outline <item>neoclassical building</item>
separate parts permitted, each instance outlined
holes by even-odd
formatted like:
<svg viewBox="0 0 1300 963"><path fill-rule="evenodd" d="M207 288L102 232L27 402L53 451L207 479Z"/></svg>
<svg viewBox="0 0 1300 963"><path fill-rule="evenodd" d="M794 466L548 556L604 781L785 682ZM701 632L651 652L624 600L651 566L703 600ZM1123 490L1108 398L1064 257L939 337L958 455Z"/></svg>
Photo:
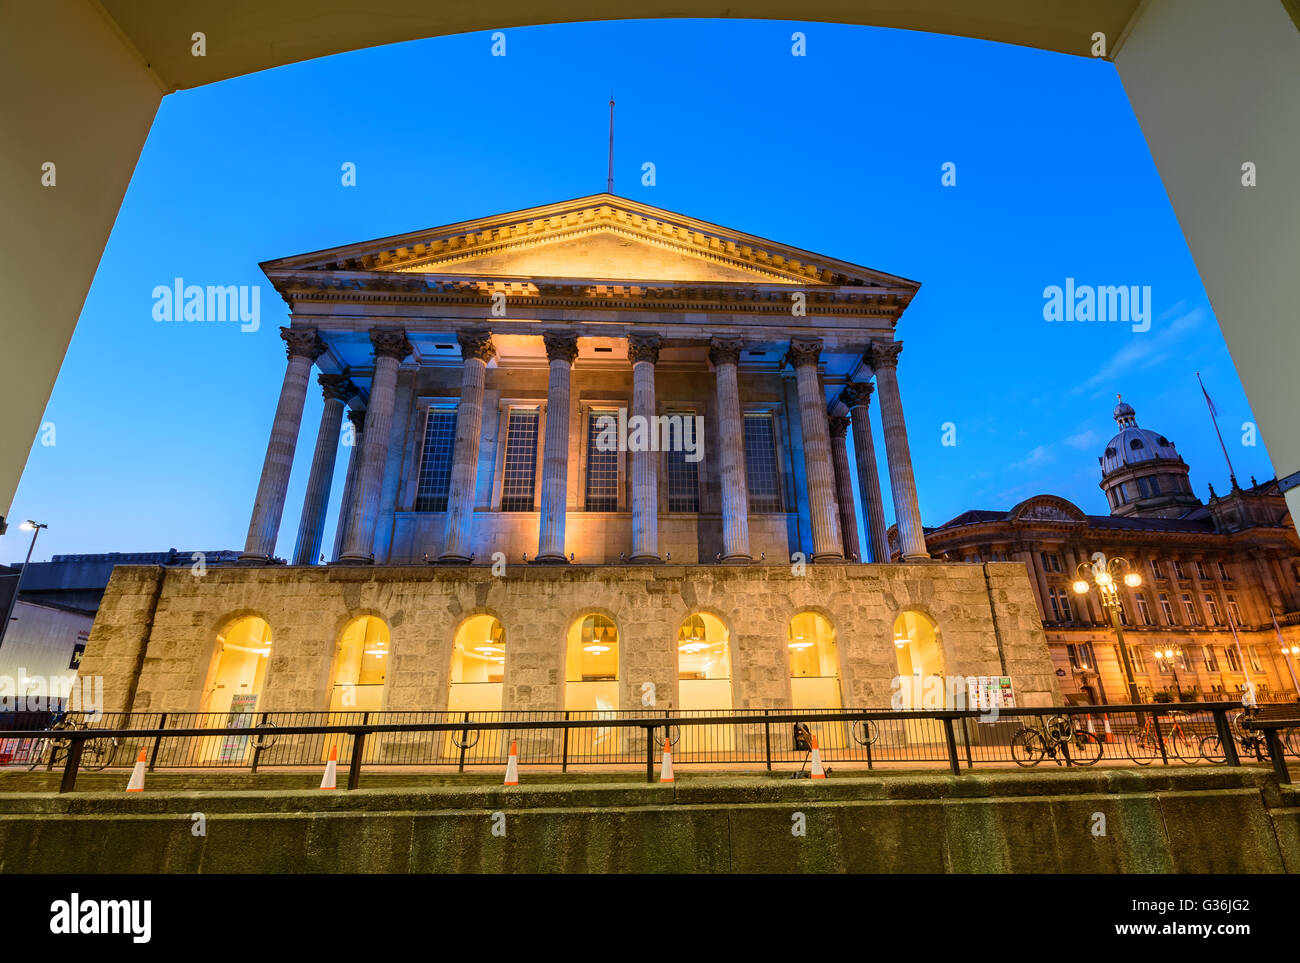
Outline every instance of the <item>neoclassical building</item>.
<svg viewBox="0 0 1300 963"><path fill-rule="evenodd" d="M897 372L902 344L894 335L918 283L603 193L571 201L268 262L261 267L290 307L286 366L240 565L199 577L171 569L118 569L85 657L86 670L107 673L119 708L224 711L243 709L634 709L648 705L708 708L887 704L898 675L1002 677L1022 704L1049 704L1058 693L1023 565L933 562L922 530ZM288 565L274 558L295 458L310 457L309 480ZM314 369L325 404L319 427L300 424ZM899 560L890 563L882 497L882 468L897 524ZM330 491L338 458L348 459L343 492ZM338 512L333 546L322 544L330 511ZM883 451L872 440L875 399Z"/></svg>
<svg viewBox="0 0 1300 963"><path fill-rule="evenodd" d="M1065 498L1045 494L1030 498L1007 511L970 510L924 534L935 557L967 562L1020 561L1029 571L1063 697L1078 704L1129 701L1117 642L1094 586L1083 596L1072 590L1077 566L1098 554L1127 559L1143 580L1138 587L1120 586L1122 624L1139 691L1145 701L1181 692L1186 699L1237 699L1249 679L1263 698L1296 698L1300 648L1300 538L1275 480L1241 487L1234 476L1222 496L1210 486L1208 504L1194 494L1188 480L1189 469L1173 442L1159 431L1138 426L1135 408L1121 400L1112 413L1118 429L1099 455L1100 486L1111 508L1108 515L1090 515Z"/></svg>

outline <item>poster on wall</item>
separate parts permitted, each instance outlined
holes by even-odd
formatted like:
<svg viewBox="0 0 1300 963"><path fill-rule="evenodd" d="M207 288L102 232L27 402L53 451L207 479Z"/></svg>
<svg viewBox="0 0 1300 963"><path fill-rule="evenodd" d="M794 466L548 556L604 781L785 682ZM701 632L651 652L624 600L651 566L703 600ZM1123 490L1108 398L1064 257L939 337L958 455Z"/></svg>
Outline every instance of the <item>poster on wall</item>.
<svg viewBox="0 0 1300 963"><path fill-rule="evenodd" d="M1003 676L979 676L967 678L969 703L970 708L980 711L988 711L1015 708L1015 701L1011 678Z"/></svg>
<svg viewBox="0 0 1300 963"><path fill-rule="evenodd" d="M252 726L252 713L257 701L257 696L252 694L237 694L232 697L230 709L225 725L228 728L246 728ZM219 754L220 761L240 761L246 752L249 736L225 736Z"/></svg>

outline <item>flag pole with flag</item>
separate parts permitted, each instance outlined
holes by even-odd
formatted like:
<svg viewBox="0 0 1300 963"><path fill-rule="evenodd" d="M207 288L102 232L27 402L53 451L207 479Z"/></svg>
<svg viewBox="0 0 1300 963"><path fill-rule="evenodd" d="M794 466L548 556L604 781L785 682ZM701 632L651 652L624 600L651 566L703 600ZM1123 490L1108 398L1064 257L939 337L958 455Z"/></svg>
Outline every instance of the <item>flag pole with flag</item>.
<svg viewBox="0 0 1300 963"><path fill-rule="evenodd" d="M1217 422L1218 411L1205 388L1198 370L1196 375L1207 405L1222 450L1229 470L1231 486L1234 490L1239 487L1234 470Z"/></svg>

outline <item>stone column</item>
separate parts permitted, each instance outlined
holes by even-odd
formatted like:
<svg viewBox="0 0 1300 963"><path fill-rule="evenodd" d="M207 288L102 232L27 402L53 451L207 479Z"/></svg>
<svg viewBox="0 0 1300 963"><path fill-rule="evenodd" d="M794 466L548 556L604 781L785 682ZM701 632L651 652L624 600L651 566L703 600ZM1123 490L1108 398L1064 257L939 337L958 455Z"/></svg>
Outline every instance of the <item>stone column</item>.
<svg viewBox="0 0 1300 963"><path fill-rule="evenodd" d="M470 561L472 541L477 468L482 427L482 411L487 362L496 354L488 331L466 331L458 334L463 362L461 393L457 408L457 421L449 488L444 546L438 561L446 563L466 564Z"/></svg>
<svg viewBox="0 0 1300 963"><path fill-rule="evenodd" d="M810 514L812 525L814 562L842 560L844 556L842 534L835 490L835 476L832 464L826 406L818 370L821 342L813 339L792 339L787 358L795 366L799 399Z"/></svg>
<svg viewBox="0 0 1300 963"><path fill-rule="evenodd" d="M357 392L346 375L322 374L317 377L324 395L324 406L306 492L292 564L297 565L315 565L320 553L326 514L333 478L345 402Z"/></svg>
<svg viewBox="0 0 1300 963"><path fill-rule="evenodd" d="M656 563L661 561L658 551L658 476L659 452L647 449L632 451L632 563ZM647 442L653 437L656 411L655 390L655 372L661 341L659 335L631 335L628 340L628 355L633 367L633 392L632 415L642 417L647 428L646 437Z"/></svg>
<svg viewBox="0 0 1300 963"><path fill-rule="evenodd" d="M371 329L370 338L374 350L375 362L366 417L366 424L350 517L339 562L345 564L369 564L373 562L373 546L384 469L396 394L396 382L399 364L413 350L404 331Z"/></svg>
<svg viewBox="0 0 1300 963"><path fill-rule="evenodd" d="M859 561L860 544L851 474L847 450L846 436L850 423L850 418L836 416L829 419L830 440L841 529L843 537L845 560Z"/></svg>
<svg viewBox="0 0 1300 963"><path fill-rule="evenodd" d="M897 358L902 349L902 341L873 342L866 355L867 364L875 373L879 391L887 461L901 552L904 561L915 561L929 558L924 538L902 405L896 375Z"/></svg>
<svg viewBox="0 0 1300 963"><path fill-rule="evenodd" d="M254 563L269 561L273 556L284 506L311 368L314 362L326 348L315 330L298 330L281 327L280 334L286 345L288 363L281 389L244 549L239 561Z"/></svg>
<svg viewBox="0 0 1300 963"><path fill-rule="evenodd" d="M540 563L563 564L569 562L565 552L565 540L571 368L577 356L577 335L569 332L545 332L543 336L549 362L548 398L543 455L543 469L538 553L534 561Z"/></svg>
<svg viewBox="0 0 1300 963"><path fill-rule="evenodd" d="M748 497L744 443L744 425L740 407L737 376L737 366L743 342L737 339L713 339L710 343L709 357L715 368L716 380L718 428L717 434L721 448L719 461L723 530L723 561L744 562L752 561L749 544L748 513Z"/></svg>
<svg viewBox="0 0 1300 963"><path fill-rule="evenodd" d="M365 417L365 409L353 407L348 413L348 418L353 426L353 440L350 451L336 529L335 538L331 560L337 562L341 556L355 496L357 474L360 462L360 452L362 447ZM353 403L359 402L359 398L353 398Z"/></svg>
<svg viewBox="0 0 1300 963"><path fill-rule="evenodd" d="M860 492L867 529L867 559L874 563L889 563L890 554L873 438L869 415L869 402L874 386L869 382L847 384L840 397L849 411L851 421Z"/></svg>

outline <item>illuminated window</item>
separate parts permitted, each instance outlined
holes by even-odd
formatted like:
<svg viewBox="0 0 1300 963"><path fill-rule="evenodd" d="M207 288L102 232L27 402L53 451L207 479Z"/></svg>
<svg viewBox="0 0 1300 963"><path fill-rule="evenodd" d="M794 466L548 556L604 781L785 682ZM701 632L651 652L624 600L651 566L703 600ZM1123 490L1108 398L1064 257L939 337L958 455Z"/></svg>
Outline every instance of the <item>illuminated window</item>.
<svg viewBox="0 0 1300 963"><path fill-rule="evenodd" d="M611 450L602 450L602 446L597 443L603 432L607 436L609 419L618 417L614 409L593 409L588 412L588 423L586 453L586 467L585 510L589 512L616 512L618 507L619 453L616 446L604 445Z"/></svg>
<svg viewBox="0 0 1300 963"><path fill-rule="evenodd" d="M893 625L893 642L900 685L901 704L903 708L941 708L946 700L945 687L936 681L942 679L944 671L938 628L932 620L920 612L905 611L896 618Z"/></svg>
<svg viewBox="0 0 1300 963"><path fill-rule="evenodd" d="M834 629L826 618L816 613L806 612L795 616L789 623L787 637L792 688L792 708L800 709L838 708L842 706L838 674L838 661Z"/></svg>
<svg viewBox="0 0 1300 963"><path fill-rule="evenodd" d="M500 510L504 512L520 511L531 512L534 508L539 416L537 408L511 408L507 421L507 434Z"/></svg>
<svg viewBox="0 0 1300 963"><path fill-rule="evenodd" d="M619 664L619 637L617 628L613 621L601 614L590 614L575 621L569 630L566 649L565 710L610 712L619 707L618 672Z"/></svg>
<svg viewBox="0 0 1300 963"><path fill-rule="evenodd" d="M503 704L503 684L506 648L504 626L492 615L480 614L467 619L458 630L453 644L448 705L448 711L500 711Z"/></svg>
<svg viewBox="0 0 1300 963"><path fill-rule="evenodd" d="M202 711L214 713L237 713L252 712L256 707L265 679L272 642L271 626L263 619L254 615L234 619L217 636L217 648L211 665L202 703Z"/></svg>
<svg viewBox="0 0 1300 963"><path fill-rule="evenodd" d="M383 708L383 691L388 661L391 651L389 629L382 619L372 616L361 616L348 623L340 638L335 657L330 704L330 711L375 711Z"/></svg>
<svg viewBox="0 0 1300 963"><path fill-rule="evenodd" d="M718 618L706 613L696 613L685 619L679 628L676 641L678 654L678 700L681 710L702 712L729 711L732 707L731 663L727 628ZM723 727L707 732L694 727L684 727L678 749L682 753L703 749L718 751L734 748L732 727Z"/></svg>
<svg viewBox="0 0 1300 963"><path fill-rule="evenodd" d="M668 480L668 512L698 513L699 507L698 462L687 461L687 446L699 453L702 439L692 437L696 426L694 412L674 412L682 417L683 432L691 435L683 435L683 444L667 450L665 457ZM691 445L684 444L688 437Z"/></svg>
<svg viewBox="0 0 1300 963"><path fill-rule="evenodd" d="M414 510L418 512L445 512L447 508L457 417L457 410L450 408L430 408L427 415Z"/></svg>
<svg viewBox="0 0 1300 963"><path fill-rule="evenodd" d="M781 506L773 419L770 413L744 415L744 440L749 506L750 512L761 513L781 512Z"/></svg>

